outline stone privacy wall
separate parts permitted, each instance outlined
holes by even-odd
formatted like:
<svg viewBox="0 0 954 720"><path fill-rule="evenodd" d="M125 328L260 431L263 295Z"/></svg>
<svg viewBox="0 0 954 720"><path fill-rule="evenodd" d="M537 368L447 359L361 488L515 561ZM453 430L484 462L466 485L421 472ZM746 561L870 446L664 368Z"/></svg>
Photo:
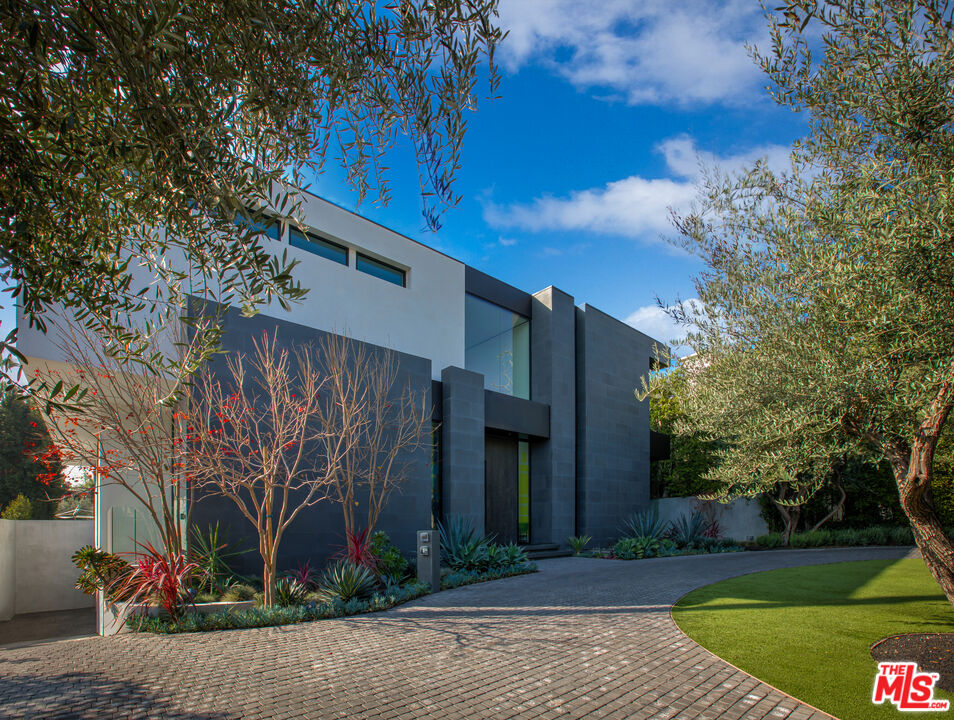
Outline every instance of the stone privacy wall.
<svg viewBox="0 0 954 720"><path fill-rule="evenodd" d="M727 504L722 504L715 501L700 501L695 497L685 497L681 498L663 498L651 501L657 509L660 518L668 522L683 515L689 514L702 502L708 504L718 520L722 536L738 541L753 540L757 537L769 532L767 525L760 515L760 505L755 499L739 498Z"/></svg>
<svg viewBox="0 0 954 720"><path fill-rule="evenodd" d="M430 528L432 482L430 429L426 427L424 443L404 457L411 463L411 475L401 489L392 493L375 529L386 531L394 543L407 555L416 552L416 531ZM338 503L327 500L302 510L283 536L279 549L278 571L291 570L307 560L314 568L342 551L345 545L342 509ZM257 532L230 499L219 496L194 497L190 517L190 525L203 533L218 522L220 532L231 549L248 550L242 557L229 560L233 570L241 574L259 576L263 565L257 549ZM246 319L233 309L227 314L222 345L226 353L252 352L254 339L276 332L280 345L290 348L309 343L318 344L327 333L312 328L259 315ZM398 365L395 395L409 387L429 409L431 405L431 363L427 359L395 352ZM213 373L227 373L226 360L220 354L212 363ZM361 504L359 519L367 506L364 498L357 498ZM383 352L384 348L370 345L372 351Z"/></svg>
<svg viewBox="0 0 954 720"><path fill-rule="evenodd" d="M0 621L9 619L16 614L94 607L95 599L74 588L79 572L71 560L73 553L81 547L93 543L94 525L92 520L0 520Z"/></svg>

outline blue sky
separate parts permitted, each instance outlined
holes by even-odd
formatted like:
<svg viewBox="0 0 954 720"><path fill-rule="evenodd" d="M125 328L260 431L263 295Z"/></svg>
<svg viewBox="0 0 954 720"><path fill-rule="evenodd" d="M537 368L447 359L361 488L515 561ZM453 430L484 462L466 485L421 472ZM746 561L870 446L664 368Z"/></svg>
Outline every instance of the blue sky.
<svg viewBox="0 0 954 720"><path fill-rule="evenodd" d="M482 102L469 119L463 161L455 187L462 203L445 213L439 233L423 230L416 173L408 154L396 153L391 159L392 201L382 208L369 198L359 206L331 169L311 187L315 192L532 293L551 284L665 341L677 333L655 305L656 295L666 302L693 297L692 277L700 268L698 262L664 241L673 235L667 208L684 209L693 198L700 161L728 168L741 166L767 155L774 166L785 166L791 142L805 132L804 118L774 104L765 90L766 79L745 50L746 43L767 48L767 25L755 0L605 0L586 4L573 0L501 0L501 24L510 33L497 54L501 67L500 99Z"/></svg>
<svg viewBox="0 0 954 720"><path fill-rule="evenodd" d="M455 189L463 198L458 206L445 212L437 234L423 229L417 172L408 149L399 149L389 157L392 201L384 208L369 198L359 205L331 161L311 189L325 197L532 293L550 284L667 342L678 334L655 304L656 295L666 302L693 297L692 276L700 270L699 263L662 240L673 235L667 208L685 209L694 196L699 161L735 168L767 155L775 166L785 164L790 143L805 132L804 118L774 104L765 90L765 78L745 50L746 43L766 47L767 25L755 0L602 0L588 4L572 0L501 0L501 25L510 32L498 53L501 75L499 100L481 100L477 111L468 117L468 133ZM0 330L12 326L12 308L5 302Z"/></svg>

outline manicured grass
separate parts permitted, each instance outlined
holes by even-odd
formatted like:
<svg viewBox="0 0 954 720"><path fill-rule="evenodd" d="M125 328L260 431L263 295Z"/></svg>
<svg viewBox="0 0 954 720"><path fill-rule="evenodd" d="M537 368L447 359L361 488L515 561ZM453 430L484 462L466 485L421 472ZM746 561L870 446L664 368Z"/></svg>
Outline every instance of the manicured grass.
<svg viewBox="0 0 954 720"><path fill-rule="evenodd" d="M690 593L673 608L673 617L680 628L702 646L752 675L842 720L863 720L912 716L942 716L947 713L902 713L892 705L872 705L871 697L877 665L870 655L870 645L888 635L917 632L954 632L954 612L921 559L842 563L762 572L717 583ZM954 699L954 695L935 690L935 697Z"/></svg>

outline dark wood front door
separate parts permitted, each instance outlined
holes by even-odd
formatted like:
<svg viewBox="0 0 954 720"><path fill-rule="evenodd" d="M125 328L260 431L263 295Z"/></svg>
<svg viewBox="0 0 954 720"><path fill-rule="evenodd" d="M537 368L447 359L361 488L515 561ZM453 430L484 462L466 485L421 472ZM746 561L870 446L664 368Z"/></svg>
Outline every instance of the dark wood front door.
<svg viewBox="0 0 954 720"><path fill-rule="evenodd" d="M518 443L516 438L505 437L487 434L485 445L485 527L488 535L495 534L497 543L517 542L518 533L518 480L519 474Z"/></svg>

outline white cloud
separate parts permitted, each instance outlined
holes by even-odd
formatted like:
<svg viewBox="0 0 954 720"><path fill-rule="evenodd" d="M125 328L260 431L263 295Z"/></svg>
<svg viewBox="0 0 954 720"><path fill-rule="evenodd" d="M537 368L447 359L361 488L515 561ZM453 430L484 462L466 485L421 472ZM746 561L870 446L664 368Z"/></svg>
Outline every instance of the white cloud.
<svg viewBox="0 0 954 720"><path fill-rule="evenodd" d="M631 104L672 103L683 105L716 103L740 104L759 91L761 73L745 50L746 43L754 44L766 39L766 25L758 3L748 0L684 0L676 7L668 0L603 0L583 4L576 0L503 0L500 9L501 26L509 31L499 53L505 67L513 71L533 61L547 65L578 88L609 88Z"/></svg>
<svg viewBox="0 0 954 720"><path fill-rule="evenodd" d="M789 147L770 145L754 148L743 153L721 157L697 150L694 142L689 136L679 136L660 143L656 149L664 156L671 178L646 178L634 176L611 182L602 187L575 191L564 197L542 196L527 204L498 205L489 200L484 200L484 220L494 227L514 227L535 232L547 230L586 231L637 238L664 233L672 229L669 222L670 210L685 211L696 196L700 165L717 165L726 171L752 164L759 157L767 157L772 168L783 169L788 162Z"/></svg>
<svg viewBox="0 0 954 720"><path fill-rule="evenodd" d="M689 347L680 343L694 327L677 324L665 310L657 305L648 305L638 308L625 319L626 323L654 339L674 348L676 356L684 356L691 351ZM684 301L684 306L691 308L701 307L697 298Z"/></svg>

